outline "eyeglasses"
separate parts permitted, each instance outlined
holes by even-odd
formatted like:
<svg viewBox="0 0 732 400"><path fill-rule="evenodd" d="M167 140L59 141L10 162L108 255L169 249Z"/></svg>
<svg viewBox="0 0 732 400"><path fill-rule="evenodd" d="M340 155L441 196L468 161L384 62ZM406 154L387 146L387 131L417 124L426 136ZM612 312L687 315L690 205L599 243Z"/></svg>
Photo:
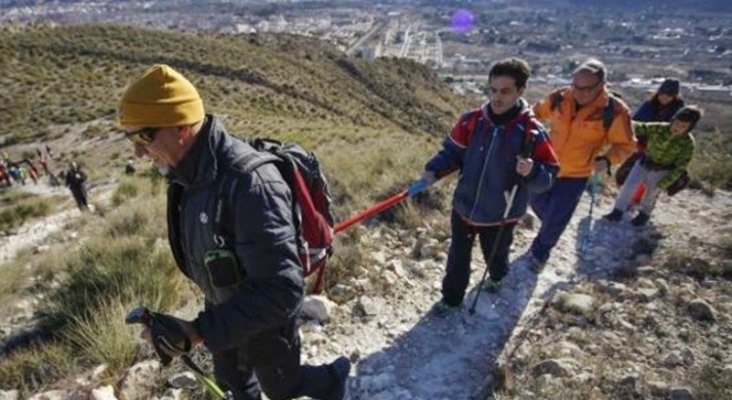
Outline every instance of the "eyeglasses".
<svg viewBox="0 0 732 400"><path fill-rule="evenodd" d="M573 89L578 91L589 92L593 90L599 86L602 82L602 80L601 80L596 83L592 85L586 86L580 86L573 82L572 83L572 87Z"/></svg>
<svg viewBox="0 0 732 400"><path fill-rule="evenodd" d="M144 128L131 132L126 132L124 137L137 145L146 146L152 143L155 139L155 137L158 132L160 128Z"/></svg>

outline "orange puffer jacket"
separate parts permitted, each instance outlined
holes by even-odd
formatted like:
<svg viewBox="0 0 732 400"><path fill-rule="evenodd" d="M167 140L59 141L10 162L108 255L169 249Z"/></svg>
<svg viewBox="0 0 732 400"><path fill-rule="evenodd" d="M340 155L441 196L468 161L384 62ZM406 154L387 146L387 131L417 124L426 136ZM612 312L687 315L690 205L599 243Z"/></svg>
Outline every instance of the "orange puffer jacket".
<svg viewBox="0 0 732 400"><path fill-rule="evenodd" d="M619 164L635 151L636 139L632 131L630 114L627 105L621 100L615 97L614 115L611 126L606 130L603 124L603 114L608 102L608 93L604 88L598 97L589 104L578 110L570 87L555 90L542 100L534 105L534 111L538 119L550 123L550 140L559 160L560 168L558 177L588 177L592 175L594 160L596 156L606 156L612 165ZM555 92L561 92L562 103L552 110L552 98L556 96Z"/></svg>

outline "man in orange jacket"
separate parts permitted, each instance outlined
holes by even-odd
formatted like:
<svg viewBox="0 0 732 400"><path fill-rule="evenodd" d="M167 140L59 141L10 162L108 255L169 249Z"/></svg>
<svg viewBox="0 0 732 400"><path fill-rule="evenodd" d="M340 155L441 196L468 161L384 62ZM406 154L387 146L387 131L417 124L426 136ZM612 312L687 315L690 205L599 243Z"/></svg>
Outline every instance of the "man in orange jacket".
<svg viewBox="0 0 732 400"><path fill-rule="evenodd" d="M531 206L542 223L541 229L533 242L527 257L534 270L538 272L547 261L553 248L569 222L580 199L589 177L596 171L605 171L613 164L618 164L635 151L636 141L631 126L629 109L623 101L609 93L606 86L606 69L603 63L595 59L588 59L573 72L572 86L555 90L533 107L538 120L551 122L550 139L559 160L560 168L557 181L549 191L534 195L530 200Z"/></svg>

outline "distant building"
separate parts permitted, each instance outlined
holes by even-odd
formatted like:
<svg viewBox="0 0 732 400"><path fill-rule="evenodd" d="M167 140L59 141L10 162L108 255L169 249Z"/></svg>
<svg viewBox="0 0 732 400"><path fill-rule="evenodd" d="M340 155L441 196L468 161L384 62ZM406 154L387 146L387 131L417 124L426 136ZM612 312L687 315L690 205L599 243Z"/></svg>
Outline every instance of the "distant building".
<svg viewBox="0 0 732 400"><path fill-rule="evenodd" d="M236 33L245 34L256 33L257 31L258 30L251 25L249 24L236 24L234 28L234 32Z"/></svg>
<svg viewBox="0 0 732 400"><path fill-rule="evenodd" d="M701 97L708 101L713 101L728 102L732 101L732 88L728 86L716 85L700 85L693 87L692 93L697 97Z"/></svg>
<svg viewBox="0 0 732 400"><path fill-rule="evenodd" d="M363 59L371 59L375 58L375 53L374 49L372 49L366 46L362 46L357 52Z"/></svg>

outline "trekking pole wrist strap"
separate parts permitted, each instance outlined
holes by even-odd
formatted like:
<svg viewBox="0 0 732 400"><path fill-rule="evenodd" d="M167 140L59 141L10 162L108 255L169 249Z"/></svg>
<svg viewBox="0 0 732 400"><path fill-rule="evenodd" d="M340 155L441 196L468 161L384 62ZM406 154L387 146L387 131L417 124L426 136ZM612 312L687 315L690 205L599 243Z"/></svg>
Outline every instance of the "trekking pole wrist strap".
<svg viewBox="0 0 732 400"><path fill-rule="evenodd" d="M608 175L611 175L611 164L610 159L605 155L601 155L603 156L599 156L595 157L595 161L605 161L606 167L606 171Z"/></svg>

